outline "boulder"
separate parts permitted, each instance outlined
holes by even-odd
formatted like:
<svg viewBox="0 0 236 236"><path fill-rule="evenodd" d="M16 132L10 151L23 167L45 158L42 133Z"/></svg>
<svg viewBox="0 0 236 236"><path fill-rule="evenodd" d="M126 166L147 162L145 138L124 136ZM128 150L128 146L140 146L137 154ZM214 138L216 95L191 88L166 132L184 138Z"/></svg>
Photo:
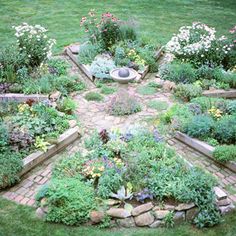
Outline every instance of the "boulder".
<svg viewBox="0 0 236 236"><path fill-rule="evenodd" d="M136 216L148 211L152 209L154 206L150 201L149 203L143 204L134 208L131 213L133 216Z"/></svg>
<svg viewBox="0 0 236 236"><path fill-rule="evenodd" d="M147 212L142 214L138 216L137 216L134 218L135 220L136 225L139 226L146 226L151 225L154 221L154 216L150 213L152 212Z"/></svg>
<svg viewBox="0 0 236 236"><path fill-rule="evenodd" d="M173 219L175 223L176 224L180 224L185 221L185 212L183 211L179 211L177 212L176 212Z"/></svg>
<svg viewBox="0 0 236 236"><path fill-rule="evenodd" d="M193 203L184 203L180 204L176 207L175 208L176 211L179 211L188 210L194 207L196 205Z"/></svg>
<svg viewBox="0 0 236 236"><path fill-rule="evenodd" d="M154 214L155 218L161 220L159 219L164 219L166 215L168 215L170 211L168 210L157 210L153 212L155 213Z"/></svg>
<svg viewBox="0 0 236 236"><path fill-rule="evenodd" d="M123 219L131 216L131 213L128 211L122 208L110 208L107 212L106 210L107 215L108 215L115 218L119 218Z"/></svg>
<svg viewBox="0 0 236 236"><path fill-rule="evenodd" d="M100 211L91 211L90 214L90 220L94 223L99 223L103 220L105 216L104 212Z"/></svg>
<svg viewBox="0 0 236 236"><path fill-rule="evenodd" d="M217 203L217 206L226 206L231 204L231 201L227 198L225 199L219 200L215 203Z"/></svg>
<svg viewBox="0 0 236 236"><path fill-rule="evenodd" d="M197 215L199 211L197 207L195 207L186 211L186 220L188 221L192 221Z"/></svg>
<svg viewBox="0 0 236 236"><path fill-rule="evenodd" d="M133 218L134 217L128 217L130 218L123 219L119 219L116 221L119 226L127 228L135 227L135 222Z"/></svg>
<svg viewBox="0 0 236 236"><path fill-rule="evenodd" d="M69 120L69 126L70 128L74 128L77 124L77 121L75 120Z"/></svg>
<svg viewBox="0 0 236 236"><path fill-rule="evenodd" d="M235 210L235 206L231 203L231 204L227 206L223 206L219 207L219 209L222 215L224 215L231 212Z"/></svg>
<svg viewBox="0 0 236 236"><path fill-rule="evenodd" d="M218 200L226 199L227 198L227 194L220 188L218 187L214 187L214 191L217 199Z"/></svg>
<svg viewBox="0 0 236 236"><path fill-rule="evenodd" d="M43 210L42 208L37 208L36 212L36 216L41 219L43 219L44 218L46 214Z"/></svg>
<svg viewBox="0 0 236 236"><path fill-rule="evenodd" d="M55 91L57 92L53 92L53 93L49 95L49 99L54 102L58 100L60 98L61 94L59 91Z"/></svg>
<svg viewBox="0 0 236 236"><path fill-rule="evenodd" d="M151 225L148 226L151 228L157 228L161 226L162 224L163 226L163 222L160 220L156 220L158 221L154 221Z"/></svg>

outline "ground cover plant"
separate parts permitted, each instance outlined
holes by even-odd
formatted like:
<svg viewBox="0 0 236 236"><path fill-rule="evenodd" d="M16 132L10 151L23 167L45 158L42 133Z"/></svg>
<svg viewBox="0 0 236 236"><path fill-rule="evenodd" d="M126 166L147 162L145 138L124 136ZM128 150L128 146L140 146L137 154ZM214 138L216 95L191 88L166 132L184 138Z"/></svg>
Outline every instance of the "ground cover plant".
<svg viewBox="0 0 236 236"><path fill-rule="evenodd" d="M220 161L224 161L235 160L235 155L233 154L235 150L236 138L236 124L235 101L216 98L199 97L191 100L191 102L187 104L183 105L175 105L168 110L160 119L166 123L170 123L173 129L182 131L191 137L199 139L205 141L211 145L216 146L213 156Z"/></svg>
<svg viewBox="0 0 236 236"><path fill-rule="evenodd" d="M0 177L0 189L10 186L16 183L19 179L18 173L22 170L22 159L36 150L46 151L48 146L55 142L55 141L59 135L69 128L69 119L73 118L63 113L59 113L50 103L49 101L44 103L37 103L33 100L29 100L25 103L15 103L11 104L7 103L1 103L0 134L1 139L0 144L1 156L0 160L1 164Z"/></svg>
<svg viewBox="0 0 236 236"><path fill-rule="evenodd" d="M212 226L220 222L220 215L215 204L215 198L212 187L216 185L216 180L200 169L196 168L190 168L173 150L166 146L158 132L139 127L127 130L124 134L118 130L114 130L109 133L105 130L95 133L85 141L85 146L88 151L86 155L78 153L68 158L63 159L55 166L51 182L42 188L39 192L36 198L39 205L47 207L46 221L57 222L61 222L70 225L77 225L89 221L89 212L95 209L107 209L109 200L116 199L119 206L123 206L127 209L132 209L132 204L137 204L152 201L156 204L160 204L169 199L175 199L176 202L193 202L199 207L199 213L193 221L199 227ZM170 219L166 219L167 224L171 224Z"/></svg>
<svg viewBox="0 0 236 236"><path fill-rule="evenodd" d="M80 52L78 56L78 61L82 64L89 64L91 74L99 79L110 79L110 71L117 67L123 67L123 66L143 71L148 64L149 68L153 71L157 69L157 64L155 58L155 53L156 47L150 44L148 44L138 38L134 25L129 21L124 21L117 19L112 13L103 13L101 17L96 14L94 10L91 10L87 16L82 17L80 24L84 29L87 35L88 42L81 45Z"/></svg>
<svg viewBox="0 0 236 236"><path fill-rule="evenodd" d="M168 103L164 101L152 100L150 100L147 104L147 106L158 111L162 111L167 109L168 107Z"/></svg>

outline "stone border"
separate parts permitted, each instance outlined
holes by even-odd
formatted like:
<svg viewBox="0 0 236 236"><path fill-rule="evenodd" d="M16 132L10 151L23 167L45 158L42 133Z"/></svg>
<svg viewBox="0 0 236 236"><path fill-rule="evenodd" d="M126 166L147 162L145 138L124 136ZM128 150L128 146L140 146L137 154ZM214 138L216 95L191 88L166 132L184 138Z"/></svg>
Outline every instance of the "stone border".
<svg viewBox="0 0 236 236"><path fill-rule="evenodd" d="M225 90L217 89L215 90L207 90L203 92L203 95L209 97L214 97L229 98L229 99L232 98L236 98L236 89Z"/></svg>
<svg viewBox="0 0 236 236"><path fill-rule="evenodd" d="M5 94L0 94L0 102L7 102L11 101L20 102L25 102L30 99L38 101L43 101L48 99L48 95L34 94L28 95L17 93L7 93Z"/></svg>
<svg viewBox="0 0 236 236"><path fill-rule="evenodd" d="M37 165L54 155L73 142L78 138L80 137L79 129L77 126L73 128L71 128L66 131L61 135L59 137L57 140L57 144L52 144L54 145L49 146L46 152L38 151L29 155L23 159L23 168L21 172L19 174L20 177L32 169Z"/></svg>
<svg viewBox="0 0 236 236"><path fill-rule="evenodd" d="M214 147L209 145L206 143L197 139L192 138L185 134L179 131L177 131L175 135L175 138L186 144L191 147L202 153L217 163L227 168L236 173L236 162L230 161L226 163L220 162L218 161L213 157Z"/></svg>

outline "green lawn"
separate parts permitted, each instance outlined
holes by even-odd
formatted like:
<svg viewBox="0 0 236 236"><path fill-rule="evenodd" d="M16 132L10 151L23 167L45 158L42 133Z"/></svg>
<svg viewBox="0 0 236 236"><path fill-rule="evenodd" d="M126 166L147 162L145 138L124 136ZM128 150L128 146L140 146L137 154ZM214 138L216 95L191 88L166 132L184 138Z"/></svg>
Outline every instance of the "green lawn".
<svg viewBox="0 0 236 236"><path fill-rule="evenodd" d="M0 236L45 236L49 235L58 236L81 236L79 235L88 236L98 236L102 235L105 236L109 235L116 236L158 236L220 236L236 236L236 214L226 217L224 222L216 227L208 229L200 230L197 229L188 224L177 227L170 229L160 228L162 229L136 229L134 230L130 229L102 230L95 227L67 227L62 225L52 224L46 223L40 220L35 217L35 212L32 208L19 205L9 201L0 198Z"/></svg>
<svg viewBox="0 0 236 236"><path fill-rule="evenodd" d="M156 42L165 43L178 28L183 25L190 24L194 21L201 21L217 28L221 34L226 33L229 28L236 24L236 0L115 0L111 1L105 0L101 1L91 0L86 1L82 0L5 0L0 0L0 13L1 17L0 24L0 38L1 46L5 45L13 40L13 32L10 26L16 25L22 22L27 22L30 24L41 24L49 28L51 36L58 40L57 49L61 50L63 46L78 40L82 32L79 25L81 17L87 13L93 7L99 14L106 11L110 11L122 19L132 18L138 22L141 34L146 37L151 38Z"/></svg>

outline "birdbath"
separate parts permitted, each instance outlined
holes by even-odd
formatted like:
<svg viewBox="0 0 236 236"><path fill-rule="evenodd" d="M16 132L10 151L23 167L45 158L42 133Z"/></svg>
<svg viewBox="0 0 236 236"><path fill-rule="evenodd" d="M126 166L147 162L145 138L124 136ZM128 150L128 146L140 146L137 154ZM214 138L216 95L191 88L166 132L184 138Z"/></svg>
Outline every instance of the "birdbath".
<svg viewBox="0 0 236 236"><path fill-rule="evenodd" d="M122 67L124 68L117 68L110 71L110 75L112 78L114 80L121 84L127 84L132 81L137 77L138 73L134 70L130 68Z"/></svg>

